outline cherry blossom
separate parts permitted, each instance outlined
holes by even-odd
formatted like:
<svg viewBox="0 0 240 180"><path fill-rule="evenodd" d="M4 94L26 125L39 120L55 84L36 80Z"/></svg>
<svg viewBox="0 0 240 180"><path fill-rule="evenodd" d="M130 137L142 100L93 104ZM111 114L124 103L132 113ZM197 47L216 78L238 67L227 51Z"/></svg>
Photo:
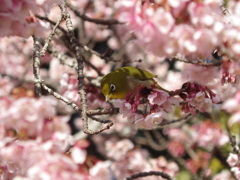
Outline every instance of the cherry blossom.
<svg viewBox="0 0 240 180"><path fill-rule="evenodd" d="M164 179L151 173L164 173L174 179L211 179L215 180L240 179L239 145L240 97L240 62L239 14L240 2L236 0L229 1L215 0L175 0L100 0L96 1L84 0L55 1L37 0L8 1L3 0L0 9L0 141L0 179L28 180L35 179L60 179L104 180L123 179L133 176L151 174L140 179L147 180ZM101 77L116 69L125 66L137 67L155 74L153 86L144 86L144 82L135 87L124 99L112 99L107 103L100 89ZM46 52L39 55L45 43L47 47ZM54 30L54 25L62 16L61 22ZM92 132L100 129L100 133L86 133L86 129ZM39 53L37 45L41 45ZM73 27L68 28L72 21ZM106 126L110 122L112 127ZM87 103L83 103L86 97Z"/></svg>
<svg viewBox="0 0 240 180"><path fill-rule="evenodd" d="M200 145L198 146L205 147L211 147L210 144L211 142L212 146L222 146L226 144L229 140L229 137L223 132L222 131L220 127L219 127L217 123L215 123L208 121L204 121L206 122L201 123L199 127L196 129L198 130L197 143Z"/></svg>
<svg viewBox="0 0 240 180"><path fill-rule="evenodd" d="M28 37L34 34L39 34L40 36L42 32L46 31L46 26L44 22L40 23L35 16L34 13L38 12L42 9L47 10L49 10L52 5L61 2L61 0L55 1L45 1L47 0L39 1L31 1L27 0L21 1L15 1L11 0L9 1L3 0L2 5L0 11L0 16L1 22L0 26L2 27L2 30L0 35L1 37L6 36L12 36L16 35L17 36Z"/></svg>
<svg viewBox="0 0 240 180"><path fill-rule="evenodd" d="M229 120L229 125L231 126L236 123L240 121L240 111L239 107L240 99L240 95L239 91L238 91L233 98L228 99L223 105L223 110L224 108L227 112L232 113L233 113L230 119Z"/></svg>

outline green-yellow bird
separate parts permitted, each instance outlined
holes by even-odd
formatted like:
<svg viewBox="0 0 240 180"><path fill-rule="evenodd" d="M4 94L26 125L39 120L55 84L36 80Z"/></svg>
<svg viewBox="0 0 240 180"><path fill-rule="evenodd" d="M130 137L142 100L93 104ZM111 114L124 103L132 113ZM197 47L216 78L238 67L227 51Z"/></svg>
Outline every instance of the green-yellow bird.
<svg viewBox="0 0 240 180"><path fill-rule="evenodd" d="M104 76L101 82L101 90L105 97L107 102L110 99L123 99L132 91L139 85L143 85L149 88L153 85L158 88L162 89L157 83L154 79L156 76L149 72L138 68L132 67L122 67Z"/></svg>

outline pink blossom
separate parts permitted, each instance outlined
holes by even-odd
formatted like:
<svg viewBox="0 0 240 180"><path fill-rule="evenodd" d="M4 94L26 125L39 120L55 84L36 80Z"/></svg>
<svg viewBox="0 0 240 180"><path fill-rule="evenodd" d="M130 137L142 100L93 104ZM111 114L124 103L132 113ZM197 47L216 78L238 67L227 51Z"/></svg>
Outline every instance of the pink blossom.
<svg viewBox="0 0 240 180"><path fill-rule="evenodd" d="M112 173L110 167L112 163L109 161L105 161L101 162L101 161L99 162L94 166L90 169L90 174L93 179L106 180L111 179L112 175Z"/></svg>
<svg viewBox="0 0 240 180"><path fill-rule="evenodd" d="M63 96L70 100L71 101L79 105L80 103L80 95L77 90L78 89L74 90L68 90L64 92Z"/></svg>
<svg viewBox="0 0 240 180"><path fill-rule="evenodd" d="M239 158L237 154L231 153L230 153L227 159L227 163L232 167L236 165L237 165L238 161L239 163Z"/></svg>
<svg viewBox="0 0 240 180"><path fill-rule="evenodd" d="M168 149L171 153L172 155L178 157L182 157L184 155L185 151L185 149L184 144L178 141L173 141L175 140L171 141L168 143Z"/></svg>
<svg viewBox="0 0 240 180"><path fill-rule="evenodd" d="M158 89L154 90L149 96L148 94L148 99L151 104L156 104L160 106L161 105L166 102L169 96L170 95L166 92L162 90L156 90Z"/></svg>
<svg viewBox="0 0 240 180"><path fill-rule="evenodd" d="M172 1L162 2L154 1L155 7L154 9L149 2L145 2L143 5L136 1L119 1L115 4L119 12L119 20L128 23L128 28L134 32L137 36L138 40L146 45L147 49L159 56L163 56L172 55L180 52L181 54L188 53L200 57L211 57L211 52L221 43L218 39L222 40L219 35L221 32L212 32L216 23L222 23L222 14L219 7L220 1L206 2L200 3L187 1L180 2L176 1L174 4ZM188 29L191 31L180 31L184 33L178 31L179 27L187 27L184 29ZM184 39L188 39L183 43L180 42ZM199 28L197 27L207 27L205 28Z"/></svg>
<svg viewBox="0 0 240 180"><path fill-rule="evenodd" d="M145 119L143 115L141 114L136 113L132 113L128 118L128 121L132 124L136 126L138 128L143 128L145 127L140 125L142 125L141 122L144 122ZM141 123L138 123L139 122Z"/></svg>
<svg viewBox="0 0 240 180"><path fill-rule="evenodd" d="M12 140L8 142L3 142L0 144L1 148L0 152L1 162L1 166L6 166L6 170L10 171L12 172L8 174L4 169L3 175L4 173L7 179L12 177L19 176L29 178L37 177L45 179L45 178L50 179L54 179L56 176L59 179L63 179L67 178L74 179L81 177L78 173L78 168L71 159L63 155L63 151L52 154L49 150L49 146L44 143L29 140L27 141L14 141Z"/></svg>
<svg viewBox="0 0 240 180"><path fill-rule="evenodd" d="M25 39L18 37L12 37L8 38L4 37L6 38L0 38L0 57L3 61L0 61L0 72L3 74L10 75L18 77L23 77L23 75L27 79L32 79L32 75L31 73L29 78L25 75L30 71L31 72L32 72L32 68L27 71L29 60L28 58L33 54L30 50L33 43L32 39L31 38L27 39Z"/></svg>
<svg viewBox="0 0 240 180"><path fill-rule="evenodd" d="M168 174L173 177L179 172L179 168L177 164L175 162L166 160L166 158L162 156L161 156L156 159L151 159L150 161L152 168L156 171L163 171L167 173Z"/></svg>
<svg viewBox="0 0 240 180"><path fill-rule="evenodd" d="M196 53L197 55L197 57L204 58L208 58L212 56L212 53L215 47L219 44L218 40L218 36L215 33L210 30L206 29L201 29L197 31L196 31L193 36L193 39L196 43L197 41L197 46L198 48ZM204 46L200 46L203 44L205 44Z"/></svg>
<svg viewBox="0 0 240 180"><path fill-rule="evenodd" d="M189 169L192 173L197 173L198 170L204 168L202 169L206 169L208 166L208 162L210 158L210 154L206 152L200 151L198 151L196 157L197 158L187 160L187 164Z"/></svg>
<svg viewBox="0 0 240 180"><path fill-rule="evenodd" d="M222 107L225 110L230 113L233 113L229 120L229 122L228 122L231 127L234 123L240 122L240 110L239 105L240 103L239 96L240 98L239 93L240 95L239 91L238 91L233 98L231 98L226 101L225 102Z"/></svg>
<svg viewBox="0 0 240 180"><path fill-rule="evenodd" d="M47 30L44 26L45 23L40 23L37 19L33 14L41 11L40 10L40 9L49 10L52 5L61 2L61 0L55 1L51 0L51 1L42 0L28 1L30 0L16 1L11 0L9 1L3 0L1 5L0 12L0 20L1 18L0 26L2 30L0 34L1 37L6 36L15 36L15 35L24 37L28 37L34 34L43 35L43 32Z"/></svg>
<svg viewBox="0 0 240 180"><path fill-rule="evenodd" d="M188 99L187 97L187 100L190 106L194 107L199 110L199 111L204 112L208 110L212 107L212 103L211 99L207 98L205 98L205 93L202 92L198 92L195 97L196 98L190 98Z"/></svg>
<svg viewBox="0 0 240 180"><path fill-rule="evenodd" d="M148 157L148 153L146 151L138 149L135 150L129 151L126 155L119 160L114 162L111 167L111 171L114 172L114 176L118 179L120 179L123 177L127 177L133 174L144 171L147 171L152 168L150 166L144 159L145 159ZM143 162L144 163L139 163L139 162ZM130 157L132 158L129 158Z"/></svg>
<svg viewBox="0 0 240 180"><path fill-rule="evenodd" d="M136 126L140 128L148 129L152 129L153 128L159 124L163 121L163 118L167 118L167 113L163 111L155 113L152 113L148 115L144 118L137 119L135 122Z"/></svg>
<svg viewBox="0 0 240 180"><path fill-rule="evenodd" d="M59 60L60 59L54 58L52 58L49 65L49 75L51 79L58 81L60 81L61 86L65 87L66 85L67 87L66 82L67 82L73 77L70 75L75 73L73 69L65 65L62 65ZM66 58L68 59L65 62L65 63L70 65L74 65L74 59L70 58ZM64 49L56 47L57 48L60 50L58 51L64 51ZM56 70L57 68L57 72Z"/></svg>
<svg viewBox="0 0 240 180"><path fill-rule="evenodd" d="M194 29L192 27L182 24L184 25L179 25L174 28L172 34L173 37L178 37L178 39L177 40L173 39L171 40L175 42L174 50L173 52L177 50L175 49L179 49L179 52L182 54L187 54L195 52L197 49L197 44L193 39Z"/></svg>
<svg viewBox="0 0 240 180"><path fill-rule="evenodd" d="M0 111L4 110L4 112L0 118L3 124L6 129L13 129L17 131L17 133L32 137L41 136L43 139L51 137L55 131L63 132L69 134L70 131L67 122L70 118L68 116L62 117L56 117L56 99L49 97L43 97L39 99L25 97L14 101L11 99L1 99L2 105L3 105L0 109Z"/></svg>
<svg viewBox="0 0 240 180"><path fill-rule="evenodd" d="M234 113L230 118L228 124L231 126L236 123L239 123L240 121L240 112L236 112L238 113Z"/></svg>
<svg viewBox="0 0 240 180"><path fill-rule="evenodd" d="M119 160L123 158L126 153L134 148L134 147L133 143L129 140L128 139L124 139L118 142L117 143L113 142L110 141L106 142L106 146L107 154L110 158L112 158L116 160Z"/></svg>
<svg viewBox="0 0 240 180"><path fill-rule="evenodd" d="M165 12L166 11L162 8L158 8L154 13L154 17L153 17L154 19L153 20L155 23L156 28L158 29L160 33L165 34L169 33L170 29L171 30L175 23L175 20L173 18L171 13Z"/></svg>
<svg viewBox="0 0 240 180"><path fill-rule="evenodd" d="M209 110L212 106L213 101L216 102L218 102L218 98L219 99L215 93L214 93L209 89L205 86L203 86L199 84L190 82L187 82L183 84L182 88L183 90L179 95L185 102L182 106L182 111L186 113L190 112L190 113L194 115L196 114L196 110L198 110L201 112L205 112Z"/></svg>
<svg viewBox="0 0 240 180"><path fill-rule="evenodd" d="M113 103L116 108L119 108L121 114L122 112L123 116L123 117L127 117L132 114L131 111L131 105L130 103L126 103L125 101L119 99L115 99Z"/></svg>
<svg viewBox="0 0 240 180"><path fill-rule="evenodd" d="M214 180L221 180L230 179L230 175L231 176L229 171L225 170L222 171L214 176L213 179Z"/></svg>
<svg viewBox="0 0 240 180"><path fill-rule="evenodd" d="M222 146L229 142L229 138L221 129L218 124L214 123L210 121L206 121L201 123L199 128L198 129L197 144L198 142L199 146L205 147L218 146ZM210 145L212 146L209 146Z"/></svg>
<svg viewBox="0 0 240 180"><path fill-rule="evenodd" d="M234 174L237 179L239 179L240 177L240 171L239 167L232 167L231 170Z"/></svg>
<svg viewBox="0 0 240 180"><path fill-rule="evenodd" d="M130 93L126 99L127 100L114 100L114 106L119 108L120 113L122 113L123 117L127 117L129 122L133 124L135 127L140 128L151 129L155 127L159 124L161 123L164 118L167 118L167 113L163 110L173 110L169 107L176 102L171 98L167 98L170 96L165 91L154 89L152 93L147 96L147 98L151 104L145 103L147 104L141 104L140 102L144 95L140 93L142 93L142 88L138 89L138 93L139 94L133 97ZM150 107L150 113L144 113L148 107L149 105ZM138 110L144 112L142 113L138 113Z"/></svg>
<svg viewBox="0 0 240 180"><path fill-rule="evenodd" d="M215 87L217 83L221 82L220 81L220 77L221 75L219 72L218 68L214 67L205 67L193 65L185 63L183 66L183 72L185 73L182 73L184 81L191 81L196 82L200 84L204 84L211 87L211 86Z"/></svg>
<svg viewBox="0 0 240 180"><path fill-rule="evenodd" d="M83 164L86 159L87 153L85 150L78 147L73 147L71 150L71 156L74 162L79 164Z"/></svg>
<svg viewBox="0 0 240 180"><path fill-rule="evenodd" d="M87 175L79 174L78 172L78 168L71 159L65 156L59 155L48 155L46 156L36 164L30 167L27 172L27 177L32 178L38 177L41 179L74 179L72 180L83 179L90 180L90 179Z"/></svg>

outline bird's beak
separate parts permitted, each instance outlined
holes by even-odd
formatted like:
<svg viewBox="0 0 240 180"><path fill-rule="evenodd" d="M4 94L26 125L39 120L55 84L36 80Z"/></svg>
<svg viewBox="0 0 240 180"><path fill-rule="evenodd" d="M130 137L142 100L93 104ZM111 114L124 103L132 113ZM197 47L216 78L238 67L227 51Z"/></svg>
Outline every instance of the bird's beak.
<svg viewBox="0 0 240 180"><path fill-rule="evenodd" d="M107 100L108 102L111 97L111 94L107 95L105 97L106 102Z"/></svg>

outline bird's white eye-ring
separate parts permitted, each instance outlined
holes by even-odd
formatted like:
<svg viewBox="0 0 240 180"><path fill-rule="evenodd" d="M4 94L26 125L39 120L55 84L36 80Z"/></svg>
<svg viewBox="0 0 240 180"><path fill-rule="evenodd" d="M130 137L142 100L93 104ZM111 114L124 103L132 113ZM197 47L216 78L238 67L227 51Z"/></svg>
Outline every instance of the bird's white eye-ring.
<svg viewBox="0 0 240 180"><path fill-rule="evenodd" d="M115 91L116 87L114 84L111 84L110 86L110 90L111 92Z"/></svg>

